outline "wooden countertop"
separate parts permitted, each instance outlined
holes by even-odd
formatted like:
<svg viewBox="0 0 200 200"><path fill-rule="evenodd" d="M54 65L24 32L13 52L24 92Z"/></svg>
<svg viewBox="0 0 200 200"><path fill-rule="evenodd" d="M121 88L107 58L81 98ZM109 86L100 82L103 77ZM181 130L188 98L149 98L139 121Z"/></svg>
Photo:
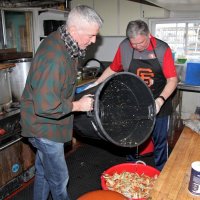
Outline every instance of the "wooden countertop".
<svg viewBox="0 0 200 200"><path fill-rule="evenodd" d="M197 197L189 193L188 186L190 178L191 168L191 163L195 161L200 161L200 135L193 131L189 127L185 127L178 140L169 158L157 180L153 189L151 193L152 200L193 200L200 199L200 197Z"/></svg>

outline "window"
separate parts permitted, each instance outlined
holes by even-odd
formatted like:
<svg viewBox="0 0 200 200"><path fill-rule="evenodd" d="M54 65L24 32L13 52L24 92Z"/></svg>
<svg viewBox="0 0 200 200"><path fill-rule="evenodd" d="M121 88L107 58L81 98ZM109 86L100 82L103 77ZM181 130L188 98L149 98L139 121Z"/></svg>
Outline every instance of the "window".
<svg viewBox="0 0 200 200"><path fill-rule="evenodd" d="M168 43L172 50L172 51L176 52L176 57L179 56L185 56L190 59L191 58L195 58L195 59L200 57L200 20L194 20L188 21L171 19L171 21L169 20L165 21L165 20L156 21L152 21L151 23L152 27L152 32L154 36Z"/></svg>
<svg viewBox="0 0 200 200"><path fill-rule="evenodd" d="M32 43L33 43L32 22L32 12L30 11L19 11L5 10L1 10L1 14L0 21L1 24L0 29L0 48L15 48L20 52L32 52L33 50Z"/></svg>

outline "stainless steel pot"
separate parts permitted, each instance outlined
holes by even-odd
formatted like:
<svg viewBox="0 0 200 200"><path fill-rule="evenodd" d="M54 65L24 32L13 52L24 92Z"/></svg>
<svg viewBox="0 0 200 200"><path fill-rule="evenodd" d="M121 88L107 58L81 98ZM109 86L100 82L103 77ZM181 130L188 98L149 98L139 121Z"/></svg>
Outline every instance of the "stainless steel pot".
<svg viewBox="0 0 200 200"><path fill-rule="evenodd" d="M10 81L10 76L9 69L1 69L0 72L0 92L1 90L0 99L0 112L5 109L9 108L12 102L11 86Z"/></svg>
<svg viewBox="0 0 200 200"><path fill-rule="evenodd" d="M10 62L15 63L16 66L11 69L10 79L11 83L11 89L14 102L15 101L20 101L25 85L28 74L30 67L32 59L33 58L20 58L22 59L10 60Z"/></svg>

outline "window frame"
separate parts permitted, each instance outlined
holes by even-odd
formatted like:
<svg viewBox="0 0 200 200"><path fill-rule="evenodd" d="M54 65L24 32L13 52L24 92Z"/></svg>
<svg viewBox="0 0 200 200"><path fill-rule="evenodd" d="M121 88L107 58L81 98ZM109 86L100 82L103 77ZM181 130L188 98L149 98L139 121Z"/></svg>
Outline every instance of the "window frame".
<svg viewBox="0 0 200 200"><path fill-rule="evenodd" d="M156 24L167 23L194 23L196 22L200 24L200 19L194 18L169 18L165 19L149 19L149 28L152 35L156 35L155 30L156 32ZM186 37L184 41L185 46L186 46L187 46L188 40L187 33L188 35L188 28L186 31ZM187 48L185 47L184 50L185 54L187 52ZM196 57L200 57L200 53L196 55ZM186 57L190 57L190 54L186 55ZM166 40L165 42L167 42ZM177 53L179 53L178 51Z"/></svg>

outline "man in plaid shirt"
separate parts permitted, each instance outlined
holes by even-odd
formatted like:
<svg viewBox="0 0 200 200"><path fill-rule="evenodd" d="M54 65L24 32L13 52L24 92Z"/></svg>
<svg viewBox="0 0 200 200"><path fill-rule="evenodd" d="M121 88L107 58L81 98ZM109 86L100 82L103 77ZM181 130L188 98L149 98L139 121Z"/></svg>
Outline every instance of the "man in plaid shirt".
<svg viewBox="0 0 200 200"><path fill-rule="evenodd" d="M65 25L61 26L58 30L52 33L42 42L37 51L32 62L24 91L21 100L21 116L22 136L27 137L32 144L37 150L35 162L35 166L36 170L35 175L34 196L34 200L47 200L50 191L54 200L69 200L69 196L66 189L69 177L64 155L64 143L68 142L72 140L73 117L73 112L80 111L89 111L93 110L93 98L89 95L85 95L79 101L74 101L74 97L76 85L77 70L78 58L84 57L86 48L89 45L96 42L96 37L103 22L100 16L92 9L86 6L76 6L69 14Z"/></svg>

